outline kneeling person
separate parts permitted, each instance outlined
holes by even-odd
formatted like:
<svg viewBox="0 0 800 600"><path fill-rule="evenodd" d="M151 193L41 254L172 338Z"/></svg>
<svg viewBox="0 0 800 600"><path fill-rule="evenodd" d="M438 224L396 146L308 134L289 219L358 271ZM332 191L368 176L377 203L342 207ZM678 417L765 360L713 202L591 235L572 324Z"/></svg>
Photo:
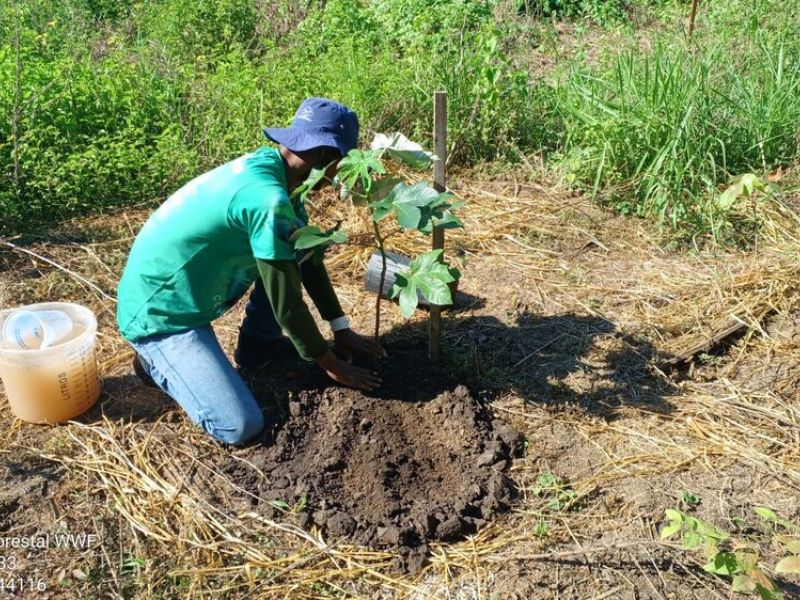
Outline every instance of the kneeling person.
<svg viewBox="0 0 800 600"><path fill-rule="evenodd" d="M119 285L117 318L122 335L136 349L135 368L139 375L152 381L181 405L191 419L219 441L239 445L257 435L263 427L263 415L252 394L221 348L210 324L229 310L255 282L247 305L235 357L241 367L255 367L271 356L294 351L303 359L316 361L334 381L369 391L381 383L375 374L338 359L325 342L302 296L303 287L333 331L336 345L351 353L378 358L386 354L375 342L351 330L323 264L307 260L299 264L289 236L309 222L303 205L290 197L290 192L307 178L312 168L328 168L327 179L334 178L338 160L357 145L358 121L354 112L337 102L313 97L301 103L290 128L265 128L265 135L280 147L263 147L200 176L183 186L154 212L136 237Z"/></svg>

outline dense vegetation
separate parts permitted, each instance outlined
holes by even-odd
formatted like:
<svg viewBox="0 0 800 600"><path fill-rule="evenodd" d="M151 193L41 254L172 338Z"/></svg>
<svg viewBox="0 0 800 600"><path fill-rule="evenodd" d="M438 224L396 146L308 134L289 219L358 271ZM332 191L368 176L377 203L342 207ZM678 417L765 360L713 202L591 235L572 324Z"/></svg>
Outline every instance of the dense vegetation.
<svg viewBox="0 0 800 600"><path fill-rule="evenodd" d="M0 230L17 231L69 215L161 198L190 177L262 143L260 126L287 123L298 103L309 94L335 97L358 110L365 132L399 129L424 141L429 134L432 90L448 89L453 163L465 164L496 160L511 164L536 153L572 184L594 192L623 211L653 217L691 234L711 231L726 215L713 198L731 176L750 171L765 172L798 160L800 125L800 19L793 3L764 0L701 3L697 32L690 40L685 33L689 1L667 0L360 0L332 0L301 3L278 0L9 0L0 7ZM564 44L562 19L569 23L570 45ZM550 57L547 68L541 68L533 58Z"/></svg>

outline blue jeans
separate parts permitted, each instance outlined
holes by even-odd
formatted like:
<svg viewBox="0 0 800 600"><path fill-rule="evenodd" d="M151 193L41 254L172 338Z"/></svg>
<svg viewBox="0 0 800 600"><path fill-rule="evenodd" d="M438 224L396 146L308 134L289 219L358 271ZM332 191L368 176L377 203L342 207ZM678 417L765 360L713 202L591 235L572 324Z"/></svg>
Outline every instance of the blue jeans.
<svg viewBox="0 0 800 600"><path fill-rule="evenodd" d="M248 387L223 351L210 325L177 333L150 336L131 343L138 354L142 365L161 389L178 403L193 421L217 440L230 444L241 444L254 437L263 429L264 420L262 411ZM267 340L279 338L282 334L259 278L250 297L241 329L243 333Z"/></svg>

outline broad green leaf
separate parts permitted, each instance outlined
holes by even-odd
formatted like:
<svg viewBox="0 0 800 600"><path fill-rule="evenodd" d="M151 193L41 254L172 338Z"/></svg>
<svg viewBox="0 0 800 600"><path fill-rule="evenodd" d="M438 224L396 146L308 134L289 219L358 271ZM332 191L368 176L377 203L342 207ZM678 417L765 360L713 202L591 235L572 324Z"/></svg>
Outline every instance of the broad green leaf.
<svg viewBox="0 0 800 600"><path fill-rule="evenodd" d="M443 280L433 276L425 276L418 274L418 286L421 293L429 303L437 305L446 305L452 303L452 297L449 286Z"/></svg>
<svg viewBox="0 0 800 600"><path fill-rule="evenodd" d="M752 195L755 190L764 191L765 187L761 179L752 173L748 173L741 176L740 182L743 190L748 196Z"/></svg>
<svg viewBox="0 0 800 600"><path fill-rule="evenodd" d="M683 522L684 520L684 514L679 511L675 509L669 509L668 507L665 511L666 518L672 521L676 521Z"/></svg>
<svg viewBox="0 0 800 600"><path fill-rule="evenodd" d="M375 220L379 221L392 213L396 215L400 226L405 229L416 229L422 217L420 207L430 203L439 194L424 183L410 185L400 182L394 186L384 199L370 204Z"/></svg>
<svg viewBox="0 0 800 600"><path fill-rule="evenodd" d="M724 540L730 537L728 533L706 522L696 518L697 524L696 531L701 535L719 540Z"/></svg>
<svg viewBox="0 0 800 600"><path fill-rule="evenodd" d="M800 574L800 556L791 556L784 558L778 562L775 568L775 573L788 574Z"/></svg>
<svg viewBox="0 0 800 600"><path fill-rule="evenodd" d="M674 521L664 527L663 527L660 533L660 538L663 540L667 539L672 536L676 533L679 532L682 526L681 522L677 521Z"/></svg>
<svg viewBox="0 0 800 600"><path fill-rule="evenodd" d="M395 183L389 192L385 194L385 189L381 189L375 200L369 204L375 222L379 222L391 214L395 214L402 229L417 229L425 233L430 233L435 225L440 225L447 229L462 226L461 221L449 212L451 205L449 201L452 196L451 192L440 193L426 183L420 183L409 185L392 179L388 185Z"/></svg>
<svg viewBox="0 0 800 600"><path fill-rule="evenodd" d="M682 540L682 547L687 550L696 548L703 543L703 537L697 533L692 531L688 531L683 534Z"/></svg>
<svg viewBox="0 0 800 600"><path fill-rule="evenodd" d="M371 203L379 202L385 199L390 193L401 181L400 179L391 177L385 177L373 183L372 187L369 194L369 199Z"/></svg>
<svg viewBox="0 0 800 600"><path fill-rule="evenodd" d="M754 173L747 173L734 179L730 186L721 194L717 200L717 206L723 210L728 210L736 201L741 196L749 197L753 195L754 191L765 191L765 185Z"/></svg>
<svg viewBox="0 0 800 600"><path fill-rule="evenodd" d="M416 309L418 304L418 298L416 285L412 282L406 280L407 284L406 286L402 288L399 294L399 305L401 310L401 314L406 318L410 318Z"/></svg>
<svg viewBox="0 0 800 600"><path fill-rule="evenodd" d="M419 224L423 214L417 206L406 204L395 204L394 209L397 217L398 223L403 229L416 229Z"/></svg>
<svg viewBox="0 0 800 600"><path fill-rule="evenodd" d="M733 592L746 593L751 593L755 591L756 587L756 582L751 579L748 575L742 574L738 574L733 577L732 588Z"/></svg>
<svg viewBox="0 0 800 600"><path fill-rule="evenodd" d="M729 552L719 552L703 567L707 572L727 576L731 576L739 572L739 567L735 555Z"/></svg>
<svg viewBox="0 0 800 600"><path fill-rule="evenodd" d="M328 231L321 231L317 226L306 226L295 231L289 239L294 243L295 250L302 250L320 246L346 242L348 238L346 233L335 228Z"/></svg>
<svg viewBox="0 0 800 600"><path fill-rule="evenodd" d="M756 506L753 510L758 516L764 520L771 522L776 522L779 518L778 514L774 511L766 507L762 506Z"/></svg>
<svg viewBox="0 0 800 600"><path fill-rule="evenodd" d="M293 198L300 198L301 201L305 201L308 195L325 177L326 169L312 169L309 175L303 183L293 190L290 197Z"/></svg>
<svg viewBox="0 0 800 600"><path fill-rule="evenodd" d="M371 144L371 149L384 152L395 160L406 164L416 169L422 170L430 167L438 158L433 154L424 150L420 145L408 139L402 134L398 132L390 135L380 133L376 134Z"/></svg>
<svg viewBox="0 0 800 600"><path fill-rule="evenodd" d="M375 151L363 151L354 148L339 163L337 178L342 190L347 190L352 194L357 195L358 190L363 190L362 195L368 195L372 186L372 173L383 174L385 170L379 158L381 152Z"/></svg>
<svg viewBox="0 0 800 600"><path fill-rule="evenodd" d="M741 194L741 186L734 184L726 189L717 199L716 203L719 208L723 210L729 210Z"/></svg>
<svg viewBox="0 0 800 600"><path fill-rule="evenodd" d="M456 280L460 275L456 269L449 268L445 263L438 262L443 250L433 250L411 261L407 270L397 274L391 297L399 297L401 312L406 318L413 314L418 302L418 291L429 303L443 305L452 304L452 296L448 284Z"/></svg>
<svg viewBox="0 0 800 600"><path fill-rule="evenodd" d="M421 255L414 260L410 266L413 270L424 271L429 270L439 263L440 258L443 253L443 250L437 249Z"/></svg>
<svg viewBox="0 0 800 600"><path fill-rule="evenodd" d="M463 222L457 217L451 213L447 213L440 219L434 219L434 226L439 227L443 229L463 228Z"/></svg>

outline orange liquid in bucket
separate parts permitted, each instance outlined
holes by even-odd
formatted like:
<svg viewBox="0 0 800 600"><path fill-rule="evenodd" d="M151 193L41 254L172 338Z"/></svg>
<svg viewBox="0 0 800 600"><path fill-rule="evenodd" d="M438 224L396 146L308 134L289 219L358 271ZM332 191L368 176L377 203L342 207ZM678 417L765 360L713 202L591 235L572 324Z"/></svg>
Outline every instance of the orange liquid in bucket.
<svg viewBox="0 0 800 600"><path fill-rule="evenodd" d="M86 335L86 327L76 323L73 332L68 338L39 356L30 353L23 356L0 356L0 374L12 412L17 418L34 423L59 423L76 417L90 408L99 398L101 390L96 361L94 335Z"/></svg>

